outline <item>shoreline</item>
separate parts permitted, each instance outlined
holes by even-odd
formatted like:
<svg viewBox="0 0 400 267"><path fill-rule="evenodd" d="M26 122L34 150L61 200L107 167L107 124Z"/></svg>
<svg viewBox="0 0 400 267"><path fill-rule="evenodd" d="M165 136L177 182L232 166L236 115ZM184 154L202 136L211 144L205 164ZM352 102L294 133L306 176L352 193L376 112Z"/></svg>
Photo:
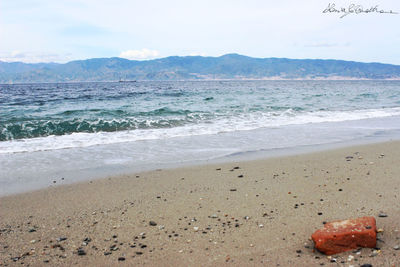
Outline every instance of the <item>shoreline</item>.
<svg viewBox="0 0 400 267"><path fill-rule="evenodd" d="M376 118L354 121L318 123L307 125L290 125L277 129L263 128L252 130L213 134L140 141L115 143L72 148L9 154L0 154L1 167L4 171L0 175L1 185L0 196L22 193L61 184L68 184L113 176L154 170L160 168L169 169L212 164L263 159L309 153L357 145L376 143L396 140L400 140L400 131L394 126L399 120L399 115L386 118ZM318 138L309 138L317 134Z"/></svg>
<svg viewBox="0 0 400 267"><path fill-rule="evenodd" d="M371 258L372 249L363 249L358 252L348 252L333 256L342 266L369 264L376 266L391 266L400 264L400 251L392 249L400 243L399 213L400 141L392 141L271 158L208 164L135 173L58 186L19 194L0 197L0 265L9 266L28 264L32 266L55 265L91 265L108 266L116 264L129 265L167 266L174 264L178 266L223 266L227 265L312 266L329 265L331 259L313 250L313 245L309 238L313 232L323 226L321 222L365 216L376 216L378 228L385 229L378 236L379 254ZM387 214L386 218L377 217L380 212ZM350 263L349 255L355 256ZM83 251L86 255L77 255Z"/></svg>
<svg viewBox="0 0 400 267"><path fill-rule="evenodd" d="M236 78L226 79L220 78L212 79L214 78L204 79L189 79L167 80L144 80L128 81L125 83L146 82L193 82L216 81L271 81L400 81L400 77L382 78L363 78L340 76L331 76L329 77L305 78L288 78L276 77L254 78ZM109 80L105 81L97 80L91 81L83 80L81 81L54 81L32 82L0 83L0 85L14 85L37 84L58 84L81 83L118 83L118 80Z"/></svg>

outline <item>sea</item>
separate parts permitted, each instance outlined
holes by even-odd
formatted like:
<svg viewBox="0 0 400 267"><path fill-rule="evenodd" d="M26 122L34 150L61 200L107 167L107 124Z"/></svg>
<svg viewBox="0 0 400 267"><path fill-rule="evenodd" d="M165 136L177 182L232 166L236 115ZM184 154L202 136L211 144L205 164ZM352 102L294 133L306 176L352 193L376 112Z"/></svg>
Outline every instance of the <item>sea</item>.
<svg viewBox="0 0 400 267"><path fill-rule="evenodd" d="M224 80L220 81L153 81L8 84L0 85L0 195L6 195L58 185L129 173L198 164L252 159L313 151L322 149L400 139L400 81L371 80L367 81L252 81Z"/></svg>

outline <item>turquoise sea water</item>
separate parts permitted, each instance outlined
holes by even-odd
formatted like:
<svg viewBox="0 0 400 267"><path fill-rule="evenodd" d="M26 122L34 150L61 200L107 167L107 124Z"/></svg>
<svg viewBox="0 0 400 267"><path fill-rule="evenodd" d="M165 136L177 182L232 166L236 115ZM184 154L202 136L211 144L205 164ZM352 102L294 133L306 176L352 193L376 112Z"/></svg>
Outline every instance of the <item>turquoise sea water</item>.
<svg viewBox="0 0 400 267"><path fill-rule="evenodd" d="M100 174L110 174L154 168L182 162L195 162L201 160L208 160L251 152L293 148L297 147L345 142L356 140L387 138L398 138L400 126L400 81L205 81L139 82L116 83L64 83L0 85L0 178L1 194L20 191L19 181L23 181L27 189L43 187L51 179L69 175L70 180L83 179Z"/></svg>

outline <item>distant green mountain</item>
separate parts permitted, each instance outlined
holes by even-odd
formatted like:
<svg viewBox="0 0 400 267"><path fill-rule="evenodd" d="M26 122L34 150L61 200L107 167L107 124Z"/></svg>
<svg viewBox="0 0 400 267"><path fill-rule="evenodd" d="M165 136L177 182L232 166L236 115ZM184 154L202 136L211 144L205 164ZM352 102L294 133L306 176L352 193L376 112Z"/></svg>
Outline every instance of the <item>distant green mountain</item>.
<svg viewBox="0 0 400 267"><path fill-rule="evenodd" d="M400 79L400 66L380 63L363 63L350 61L336 60L269 58L254 58L236 54L229 54L218 57L187 56L183 57L176 56L144 61L137 61L120 58L101 58L72 61L64 64L48 63L29 64L18 62L12 63L0 62L0 83L39 82L97 81L142 80L177 80L200 79Z"/></svg>

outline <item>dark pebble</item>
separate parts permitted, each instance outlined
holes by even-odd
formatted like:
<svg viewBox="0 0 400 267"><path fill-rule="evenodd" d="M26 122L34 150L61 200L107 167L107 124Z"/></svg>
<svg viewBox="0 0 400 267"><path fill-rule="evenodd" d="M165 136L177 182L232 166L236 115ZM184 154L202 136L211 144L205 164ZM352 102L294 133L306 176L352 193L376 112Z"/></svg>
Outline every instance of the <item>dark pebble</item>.
<svg viewBox="0 0 400 267"><path fill-rule="evenodd" d="M104 252L104 254L105 256L110 255L113 253L109 251L108 251Z"/></svg>
<svg viewBox="0 0 400 267"><path fill-rule="evenodd" d="M372 264L364 264L359 267L372 267Z"/></svg>
<svg viewBox="0 0 400 267"><path fill-rule="evenodd" d="M67 237L60 237L56 239L58 242L64 241L67 240Z"/></svg>
<svg viewBox="0 0 400 267"><path fill-rule="evenodd" d="M384 213L379 213L378 217L383 217L381 218L385 217L388 217L388 215Z"/></svg>
<svg viewBox="0 0 400 267"><path fill-rule="evenodd" d="M243 175L238 175L238 178L243 178Z"/></svg>
<svg viewBox="0 0 400 267"><path fill-rule="evenodd" d="M318 212L319 217L320 216L324 214L322 212Z"/></svg>
<svg viewBox="0 0 400 267"><path fill-rule="evenodd" d="M36 229L32 228L31 228L27 231L30 232L36 232Z"/></svg>
<svg viewBox="0 0 400 267"><path fill-rule="evenodd" d="M149 225L152 226L156 226L157 224L157 223L153 221L149 221Z"/></svg>
<svg viewBox="0 0 400 267"><path fill-rule="evenodd" d="M136 255L142 255L144 253L140 251L138 251L137 250Z"/></svg>
<svg viewBox="0 0 400 267"><path fill-rule="evenodd" d="M300 253L298 254L302 253L302 250L296 250L296 253Z"/></svg>
<svg viewBox="0 0 400 267"><path fill-rule="evenodd" d="M77 254L81 256L84 255L86 255L86 252L81 248L80 247L77 251Z"/></svg>
<svg viewBox="0 0 400 267"><path fill-rule="evenodd" d="M125 261L125 257L118 257L118 261Z"/></svg>
<svg viewBox="0 0 400 267"><path fill-rule="evenodd" d="M232 169L239 169L241 168L237 166Z"/></svg>
<svg viewBox="0 0 400 267"><path fill-rule="evenodd" d="M230 189L230 191L235 192L233 191L237 191L237 189Z"/></svg>

